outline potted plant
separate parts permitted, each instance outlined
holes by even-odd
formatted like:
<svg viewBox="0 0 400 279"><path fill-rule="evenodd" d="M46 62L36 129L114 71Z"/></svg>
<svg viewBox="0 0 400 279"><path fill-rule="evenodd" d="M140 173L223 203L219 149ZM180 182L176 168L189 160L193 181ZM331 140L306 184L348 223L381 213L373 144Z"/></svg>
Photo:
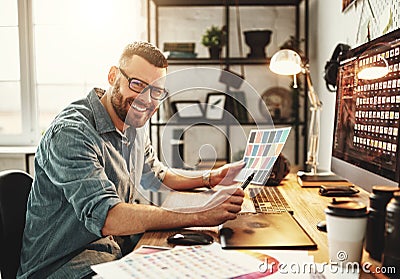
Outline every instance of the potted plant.
<svg viewBox="0 0 400 279"><path fill-rule="evenodd" d="M205 33L203 34L201 42L204 46L208 47L211 59L219 59L220 57L221 51L226 42L226 31L224 27L220 27L212 25L210 28L206 29Z"/></svg>

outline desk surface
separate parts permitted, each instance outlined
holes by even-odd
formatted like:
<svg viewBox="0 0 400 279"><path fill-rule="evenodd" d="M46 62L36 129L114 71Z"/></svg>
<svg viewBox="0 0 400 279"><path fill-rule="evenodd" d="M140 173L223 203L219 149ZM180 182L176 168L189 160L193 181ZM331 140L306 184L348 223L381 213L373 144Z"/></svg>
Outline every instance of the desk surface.
<svg viewBox="0 0 400 279"><path fill-rule="evenodd" d="M316 262L328 262L329 258L327 240L327 234L317 230L316 225L318 222L325 219L324 210L332 198L320 196L318 193L319 188L301 188L296 181L296 174L289 174L283 185L279 186L282 193L287 200L289 204L294 210L294 216L304 229L305 229L318 245L318 249L313 251L309 251L309 255L313 255ZM166 240L168 236L175 234L178 230L168 230L166 231L154 231L146 232L141 239L136 247L137 248L143 245L167 246L172 247ZM367 191L360 189L360 193L352 199L365 203L368 206L369 195ZM211 235L213 235L215 240L218 241L218 232L217 228L203 228ZM364 251L363 256L363 262L369 262L379 266L379 263L369 258L368 253ZM360 278L374 278L371 274L362 273Z"/></svg>

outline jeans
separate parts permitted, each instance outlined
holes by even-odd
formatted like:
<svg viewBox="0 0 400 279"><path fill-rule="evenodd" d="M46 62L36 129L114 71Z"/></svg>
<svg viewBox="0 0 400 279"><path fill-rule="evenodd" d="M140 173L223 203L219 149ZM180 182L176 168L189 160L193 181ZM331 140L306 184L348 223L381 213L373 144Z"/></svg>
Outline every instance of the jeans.
<svg viewBox="0 0 400 279"><path fill-rule="evenodd" d="M91 278L91 276L95 275L94 271L89 266L97 264L111 261L116 260L122 257L121 249L117 243L112 236L108 236L100 239L89 244L84 251L79 254L73 258L68 262L62 266L47 278L52 279L66 279L64 278L72 279Z"/></svg>

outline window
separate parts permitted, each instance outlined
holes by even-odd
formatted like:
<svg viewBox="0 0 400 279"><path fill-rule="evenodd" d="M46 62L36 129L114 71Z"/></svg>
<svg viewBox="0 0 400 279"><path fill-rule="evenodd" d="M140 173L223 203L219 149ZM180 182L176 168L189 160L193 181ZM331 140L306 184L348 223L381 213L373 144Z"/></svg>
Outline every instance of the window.
<svg viewBox="0 0 400 279"><path fill-rule="evenodd" d="M110 66L115 65L124 46L133 40L146 40L146 0L117 0L113 1L99 0L59 0L55 1L41 0L1 0L0 5L0 40L8 44L1 46L0 61L7 61L0 64L0 120L0 144L6 145L25 144L36 144L55 116L69 103L85 96L94 87L108 88L107 76Z"/></svg>
<svg viewBox="0 0 400 279"><path fill-rule="evenodd" d="M0 39L2 43L0 49L0 100L1 98L0 107L0 135L20 135L22 132L21 96L20 68L19 43L19 35L18 12L17 2L13 0L2 0L0 3Z"/></svg>

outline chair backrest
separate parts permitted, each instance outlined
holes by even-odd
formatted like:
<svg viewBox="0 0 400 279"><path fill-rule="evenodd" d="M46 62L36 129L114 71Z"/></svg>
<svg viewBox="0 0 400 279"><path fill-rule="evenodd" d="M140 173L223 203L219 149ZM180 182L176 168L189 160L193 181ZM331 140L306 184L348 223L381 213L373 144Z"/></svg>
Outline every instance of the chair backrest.
<svg viewBox="0 0 400 279"><path fill-rule="evenodd" d="M15 278L19 265L22 240L22 236L25 224L26 206L33 179L28 173L18 170L8 170L4 171L0 171L0 265L1 279Z"/></svg>

